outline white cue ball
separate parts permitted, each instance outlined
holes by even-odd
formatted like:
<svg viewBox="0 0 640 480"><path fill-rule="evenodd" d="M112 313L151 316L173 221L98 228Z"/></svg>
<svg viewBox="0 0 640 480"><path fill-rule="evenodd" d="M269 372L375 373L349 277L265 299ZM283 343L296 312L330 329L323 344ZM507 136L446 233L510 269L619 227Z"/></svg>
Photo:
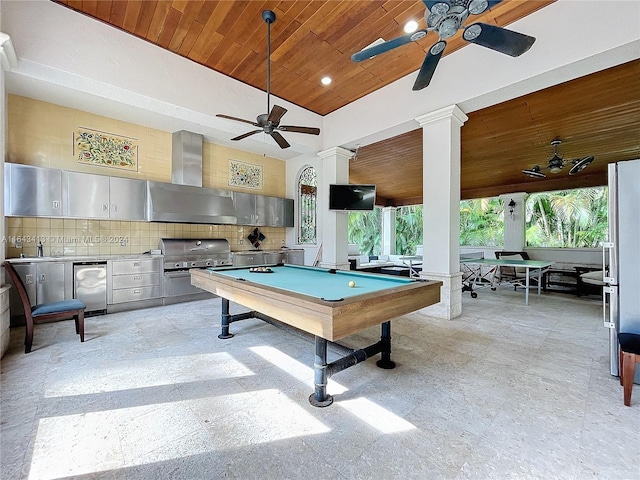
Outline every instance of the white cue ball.
<svg viewBox="0 0 640 480"><path fill-rule="evenodd" d="M353 281L349 281L348 286L352 288L355 287L355 282Z"/></svg>

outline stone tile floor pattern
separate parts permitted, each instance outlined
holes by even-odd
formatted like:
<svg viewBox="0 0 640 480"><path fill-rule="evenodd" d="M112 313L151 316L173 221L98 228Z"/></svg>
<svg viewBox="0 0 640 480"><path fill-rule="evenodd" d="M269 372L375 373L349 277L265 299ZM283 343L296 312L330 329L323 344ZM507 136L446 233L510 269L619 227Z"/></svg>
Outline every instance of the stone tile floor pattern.
<svg viewBox="0 0 640 480"><path fill-rule="evenodd" d="M507 288L482 292L476 300L464 294L462 316L448 322L417 312L392 322L394 370L381 370L372 359L333 376L327 388L336 400L330 408L312 408L307 399L313 388L313 344L308 340L253 319L232 324L233 339L219 341L220 299L91 317L86 320L86 343L79 343L71 320L36 326L33 353L23 354L23 328L12 329L11 345L1 364L1 478L6 479L485 479L640 479L640 386L636 386L631 407L624 407L618 379L609 375L607 330L603 327L600 301L557 294L532 295L528 308L523 305L523 294ZM378 327L348 338L342 343L359 348L378 340Z"/></svg>

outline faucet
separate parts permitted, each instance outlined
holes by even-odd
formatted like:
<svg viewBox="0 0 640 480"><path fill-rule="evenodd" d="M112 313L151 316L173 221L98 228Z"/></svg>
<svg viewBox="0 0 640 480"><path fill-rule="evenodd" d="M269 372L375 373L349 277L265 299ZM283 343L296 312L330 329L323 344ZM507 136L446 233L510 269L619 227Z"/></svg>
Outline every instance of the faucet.
<svg viewBox="0 0 640 480"><path fill-rule="evenodd" d="M37 257L43 257L43 246L41 241L38 241L37 248Z"/></svg>

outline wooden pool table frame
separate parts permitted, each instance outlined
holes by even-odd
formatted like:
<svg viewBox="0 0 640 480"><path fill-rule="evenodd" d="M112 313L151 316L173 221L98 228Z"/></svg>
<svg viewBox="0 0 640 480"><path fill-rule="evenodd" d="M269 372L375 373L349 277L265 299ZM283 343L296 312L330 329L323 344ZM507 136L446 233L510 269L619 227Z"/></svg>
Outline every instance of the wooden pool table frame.
<svg viewBox="0 0 640 480"><path fill-rule="evenodd" d="M390 320L439 302L442 282L432 281L414 281L399 283L391 288L346 298L339 301L328 301L315 297L231 277L210 270L192 269L190 273L192 285L222 297L222 332L219 338L232 338L229 327L232 322L250 318L280 322L315 336L315 391L309 399L314 406L326 406L332 404L332 397L326 393L326 382L331 375L381 352L383 358L377 364L382 368L392 368L396 365L390 360L391 343ZM381 323L381 340L375 344L359 350L350 350L349 355L327 365L327 341L333 342ZM237 315L229 315L229 300L253 310ZM327 269L317 269L328 273Z"/></svg>

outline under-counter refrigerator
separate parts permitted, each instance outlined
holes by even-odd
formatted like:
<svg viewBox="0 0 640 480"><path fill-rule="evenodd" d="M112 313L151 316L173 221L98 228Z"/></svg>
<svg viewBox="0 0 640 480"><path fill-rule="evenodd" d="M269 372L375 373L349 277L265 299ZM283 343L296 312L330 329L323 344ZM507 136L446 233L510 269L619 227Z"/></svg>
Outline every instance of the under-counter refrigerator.
<svg viewBox="0 0 640 480"><path fill-rule="evenodd" d="M106 311L107 284L106 263L99 263L77 263L73 265L74 281L74 298L78 299L84 302L86 306L85 312L102 312Z"/></svg>
<svg viewBox="0 0 640 480"><path fill-rule="evenodd" d="M608 176L609 198L609 240L603 244L603 267L608 266L604 280L606 284L603 295L605 326L609 327L610 365L611 375L619 376L619 358L618 333L623 332L640 334L640 159L609 164ZM636 368L635 383L640 383L640 369Z"/></svg>

